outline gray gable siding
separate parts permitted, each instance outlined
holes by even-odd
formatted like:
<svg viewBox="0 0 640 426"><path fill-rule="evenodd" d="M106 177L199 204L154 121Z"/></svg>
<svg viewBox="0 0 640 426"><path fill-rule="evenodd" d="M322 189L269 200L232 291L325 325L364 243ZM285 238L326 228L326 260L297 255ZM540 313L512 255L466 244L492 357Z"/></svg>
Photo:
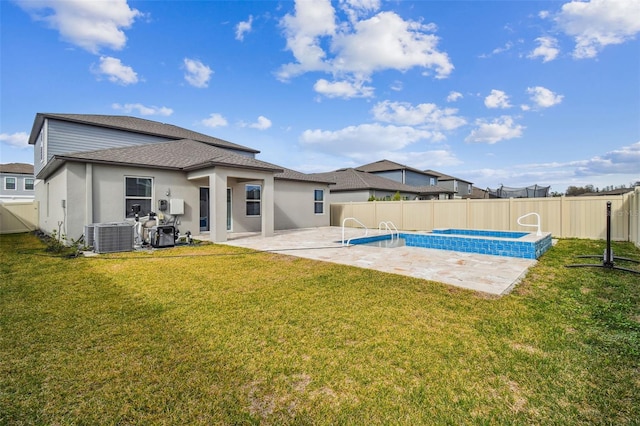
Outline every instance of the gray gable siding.
<svg viewBox="0 0 640 426"><path fill-rule="evenodd" d="M70 153L130 146L169 141L170 139L118 130L98 127L75 123L51 120L48 120L48 159L55 155L70 154Z"/></svg>
<svg viewBox="0 0 640 426"><path fill-rule="evenodd" d="M387 171L382 171L368 172L397 182L402 183L413 186L428 186L432 184L430 180L430 176L414 172L410 170L404 170L404 183L403 180L403 170L391 170Z"/></svg>
<svg viewBox="0 0 640 426"><path fill-rule="evenodd" d="M115 129L100 127L79 123L57 120L49 118L44 123L46 138L46 162L41 162L39 157L40 149L40 140L36 142L35 151L36 155L35 174L37 175L52 157L62 155L68 155L73 153L107 149L129 147L170 141L175 139ZM256 155L242 151L228 149L228 151L251 158Z"/></svg>
<svg viewBox="0 0 640 426"><path fill-rule="evenodd" d="M374 172L370 173L372 174L386 178L397 182L402 183L402 171L400 170L394 170L390 171L384 171Z"/></svg>
<svg viewBox="0 0 640 426"><path fill-rule="evenodd" d="M423 174L417 173L406 169L405 174L405 181L404 183L409 185L416 186L427 186L432 185L430 177ZM437 180L435 180L433 184L437 184Z"/></svg>
<svg viewBox="0 0 640 426"><path fill-rule="evenodd" d="M118 130L98 127L76 123L47 119L44 124L45 144L45 151L46 161L42 162L39 157L41 140L37 140L35 148L35 174L37 175L51 158L57 155L66 155L71 153L104 149L118 147L123 147L168 141L170 139Z"/></svg>

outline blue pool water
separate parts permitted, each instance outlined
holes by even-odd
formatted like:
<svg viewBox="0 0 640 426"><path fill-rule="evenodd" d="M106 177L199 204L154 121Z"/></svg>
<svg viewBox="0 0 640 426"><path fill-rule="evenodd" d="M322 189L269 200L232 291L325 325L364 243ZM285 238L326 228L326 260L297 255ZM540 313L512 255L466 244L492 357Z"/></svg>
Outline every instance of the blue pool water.
<svg viewBox="0 0 640 426"><path fill-rule="evenodd" d="M526 232L499 231L487 230L480 230L458 229L435 229L431 232L434 234L455 235L482 236L484 237L499 238L508 238L515 239L523 237L529 234Z"/></svg>
<svg viewBox="0 0 640 426"><path fill-rule="evenodd" d="M380 247L395 247L404 245L409 246L493 255L533 259L537 259L551 247L551 234L547 233L540 237L533 234L521 232L488 231L476 230L445 229L424 234L404 233L399 234L400 239L396 238L392 239L390 234L352 239L350 244L361 244L374 245Z"/></svg>

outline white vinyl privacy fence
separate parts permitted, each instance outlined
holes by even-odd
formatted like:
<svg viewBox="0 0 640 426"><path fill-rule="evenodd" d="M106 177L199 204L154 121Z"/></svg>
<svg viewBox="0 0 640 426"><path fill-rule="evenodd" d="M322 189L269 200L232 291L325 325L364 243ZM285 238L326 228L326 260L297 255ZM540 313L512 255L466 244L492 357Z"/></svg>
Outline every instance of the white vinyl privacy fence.
<svg viewBox="0 0 640 426"><path fill-rule="evenodd" d="M525 199L476 199L412 201L392 201L331 203L331 226L342 226L343 218L354 217L368 228L378 229L380 222L392 221L400 230L429 231L440 228L482 229L532 232L533 228L518 225L518 218L530 213L539 213L541 220L541 228L543 232L551 232L554 237L569 238L606 239L606 205L609 200L612 204L612 239L619 241L631 241L640 247L640 186L633 191L623 195L607 196L533 198ZM535 217L531 216L522 220L524 224L534 223ZM357 222L349 221L346 226L356 226Z"/></svg>
<svg viewBox="0 0 640 426"><path fill-rule="evenodd" d="M0 200L0 233L3 234L29 232L38 229L38 204L35 200L21 201L8 201Z"/></svg>
<svg viewBox="0 0 640 426"><path fill-rule="evenodd" d="M331 226L341 226L344 218L354 217L369 228L377 228L382 221L392 221L398 229L405 230L428 231L439 228L453 228L532 231L532 228L517 225L518 218L533 211L541 216L541 227L543 232L551 232L554 237L598 239L606 239L606 202L612 201L612 239L619 241L630 241L640 248L640 187L636 187L634 191L618 196L560 197L529 199L439 200L419 201L331 203ZM8 202L0 200L0 234L28 232L38 229L38 201L14 201ZM534 217L527 217L521 223L531 223ZM353 220L347 226L358 225Z"/></svg>

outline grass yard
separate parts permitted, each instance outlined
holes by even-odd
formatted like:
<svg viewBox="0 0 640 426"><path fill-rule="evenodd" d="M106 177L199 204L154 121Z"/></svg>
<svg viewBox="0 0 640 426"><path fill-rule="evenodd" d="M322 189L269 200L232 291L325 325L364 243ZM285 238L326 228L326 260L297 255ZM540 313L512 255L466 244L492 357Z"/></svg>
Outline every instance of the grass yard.
<svg viewBox="0 0 640 426"><path fill-rule="evenodd" d="M574 255L603 253L604 241L562 240L543 257L511 295L496 298L427 281L351 267L219 245L174 248L147 253L121 253L89 258L67 258L50 255L37 237L25 234L0 236L0 424L527 424L638 424L640 420L640 276L596 268L564 268L565 264L578 262ZM615 255L640 259L640 250L628 243L613 243Z"/></svg>

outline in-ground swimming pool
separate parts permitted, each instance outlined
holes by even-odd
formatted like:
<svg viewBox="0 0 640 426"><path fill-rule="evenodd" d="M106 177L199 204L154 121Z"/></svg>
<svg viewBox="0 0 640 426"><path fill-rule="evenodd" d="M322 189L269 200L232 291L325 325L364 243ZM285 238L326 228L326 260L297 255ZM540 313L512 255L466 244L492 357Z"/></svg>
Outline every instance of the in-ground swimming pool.
<svg viewBox="0 0 640 426"><path fill-rule="evenodd" d="M396 237L389 234L350 239L349 243L358 245L362 244L375 245L381 247L395 247L404 245L409 246L502 256L532 259L537 259L552 246L551 233L544 233L539 237L535 233L483 230L449 229L437 229L429 233L400 233ZM400 241L393 243L399 237Z"/></svg>

